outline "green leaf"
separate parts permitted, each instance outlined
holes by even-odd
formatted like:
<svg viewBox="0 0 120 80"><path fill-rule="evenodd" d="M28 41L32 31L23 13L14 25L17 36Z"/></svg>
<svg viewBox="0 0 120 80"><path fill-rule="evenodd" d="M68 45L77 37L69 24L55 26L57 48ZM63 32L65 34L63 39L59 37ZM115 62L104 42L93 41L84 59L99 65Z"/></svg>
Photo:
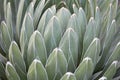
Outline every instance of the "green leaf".
<svg viewBox="0 0 120 80"><path fill-rule="evenodd" d="M8 79L9 80L20 80L20 78L12 64L9 62L7 62L6 67L6 75Z"/></svg>
<svg viewBox="0 0 120 80"><path fill-rule="evenodd" d="M40 60L35 59L35 61L34 59L28 70L27 77L28 80L48 80L47 72L46 71L43 65Z"/></svg>
<svg viewBox="0 0 120 80"><path fill-rule="evenodd" d="M62 32L63 34L66 29L69 19L71 15L70 11L67 9L63 7L57 12L56 16L59 18L62 30Z"/></svg>
<svg viewBox="0 0 120 80"><path fill-rule="evenodd" d="M67 72L67 73L63 75L63 77L59 80L76 80L76 78L74 74L70 72Z"/></svg>
<svg viewBox="0 0 120 80"><path fill-rule="evenodd" d="M90 45L89 46L85 53L84 58L86 57L90 57L92 60L95 66L97 64L98 60L100 57L99 58L100 50L101 50L100 47L100 40L98 38L94 38Z"/></svg>
<svg viewBox="0 0 120 80"><path fill-rule="evenodd" d="M17 38L19 38L21 25L22 16L23 12L24 4L24 0L20 0L18 9L17 13L16 24L16 28Z"/></svg>
<svg viewBox="0 0 120 80"><path fill-rule="evenodd" d="M83 60L75 71L74 73L76 77L77 80L89 80L89 78L90 78L92 74L94 69L94 65L91 58L87 57L83 59Z"/></svg>
<svg viewBox="0 0 120 80"><path fill-rule="evenodd" d="M56 16L53 16L48 23L45 30L44 35L45 42L47 50L48 55L51 53L54 48L58 46L60 40L62 35L61 26L59 20Z"/></svg>
<svg viewBox="0 0 120 80"><path fill-rule="evenodd" d="M111 54L108 54L110 47L115 35L116 31L116 22L117 21L113 20L109 29L107 29L107 30L104 42L103 47L102 55L100 60L98 64L100 65L97 65L103 67L104 64L105 66L106 60L108 60L108 59L110 55Z"/></svg>
<svg viewBox="0 0 120 80"><path fill-rule="evenodd" d="M115 74L118 67L117 68L118 62L119 61L113 61L112 63L108 68L104 74L105 78L106 76L108 80L112 80L112 79Z"/></svg>
<svg viewBox="0 0 120 80"><path fill-rule="evenodd" d="M38 26L37 30L41 32L41 33L43 36L46 26L51 18L52 18L54 14L50 8L48 8L44 13L41 18L39 23Z"/></svg>
<svg viewBox="0 0 120 80"><path fill-rule="evenodd" d="M119 62L120 58L120 42L119 42L114 49L111 55L106 63L106 66L109 66L114 60L118 60Z"/></svg>
<svg viewBox="0 0 120 80"><path fill-rule="evenodd" d="M29 41L27 53L27 59L28 65L30 65L32 61L36 58L40 60L44 66L46 63L47 57L47 53L45 44L44 39L39 31L35 31L31 36L30 40Z"/></svg>
<svg viewBox="0 0 120 80"><path fill-rule="evenodd" d="M11 6L10 1L7 5L7 9L6 22L7 27L10 35L11 39L13 39L13 31L12 18Z"/></svg>
<svg viewBox="0 0 120 80"><path fill-rule="evenodd" d="M58 80L66 73L67 69L67 64L68 66L67 61L62 50L57 48L55 48L48 58L47 62L45 67L48 74L48 76L49 80Z"/></svg>
<svg viewBox="0 0 120 80"><path fill-rule="evenodd" d="M73 10L75 14L78 14L79 11L76 5L74 3L73 6Z"/></svg>
<svg viewBox="0 0 120 80"><path fill-rule="evenodd" d="M0 60L0 78L6 79L5 70L5 68L2 62Z"/></svg>
<svg viewBox="0 0 120 80"><path fill-rule="evenodd" d="M18 46L16 42L14 41L12 41L9 49L9 59L11 63L12 63L16 70L22 80L26 80L26 74L25 76L26 70L26 66L23 58L20 51Z"/></svg>
<svg viewBox="0 0 120 80"><path fill-rule="evenodd" d="M56 12L56 5L54 5L49 8L52 10L53 14L57 13Z"/></svg>
<svg viewBox="0 0 120 80"><path fill-rule="evenodd" d="M8 28L5 22L3 20L1 23L1 27L0 27L2 35L2 40L4 41L2 41L4 45L2 45L5 50L6 53L8 53L8 51L10 44L12 40L9 33Z"/></svg>
<svg viewBox="0 0 120 80"><path fill-rule="evenodd" d="M82 57L83 57L90 44L95 37L95 19L94 21L93 17L91 17L88 24L86 28L86 30L83 41L83 48Z"/></svg>
<svg viewBox="0 0 120 80"><path fill-rule="evenodd" d="M67 60L68 64L68 71L72 71L72 72L76 69L78 57L78 37L76 33L72 28L68 28L61 39L59 46L60 50L61 48Z"/></svg>
<svg viewBox="0 0 120 80"><path fill-rule="evenodd" d="M20 39L20 44L22 56L23 56L26 62L26 56L28 44L30 37L32 34L34 30L33 21L32 17L31 17L30 13L26 13L24 18L21 30Z"/></svg>
<svg viewBox="0 0 120 80"><path fill-rule="evenodd" d="M40 17L42 13L43 9L45 5L45 0L41 0L41 2L40 0L35 10L34 15L34 21L33 19L35 28L35 30L38 23Z"/></svg>
<svg viewBox="0 0 120 80"><path fill-rule="evenodd" d="M96 33L95 33L97 37L99 37L101 29L101 22L102 18L101 17L101 13L99 7L96 7L95 18L96 31Z"/></svg>
<svg viewBox="0 0 120 80"><path fill-rule="evenodd" d="M34 2L32 1L29 5L26 11L26 14L29 13L33 19L33 13L34 15L33 11L34 13ZM36 0L34 0L34 1L35 1Z"/></svg>

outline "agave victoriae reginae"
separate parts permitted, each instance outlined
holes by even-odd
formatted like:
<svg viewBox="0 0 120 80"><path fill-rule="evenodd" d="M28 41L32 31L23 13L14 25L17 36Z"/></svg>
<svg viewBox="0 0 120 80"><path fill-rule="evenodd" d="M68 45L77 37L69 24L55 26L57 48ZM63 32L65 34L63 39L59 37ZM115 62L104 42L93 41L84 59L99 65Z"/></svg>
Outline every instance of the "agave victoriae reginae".
<svg viewBox="0 0 120 80"><path fill-rule="evenodd" d="M2 15L1 20L2 18L0 29L0 80L112 80L113 78L117 80L119 79L120 71L120 67L119 63L120 57L120 33L119 28L120 14L120 9L118 4L118 0L60 0L18 0L20 1L14 0L3 0L0 4L3 4L3 11L2 8L0 14L4 12L4 20Z"/></svg>

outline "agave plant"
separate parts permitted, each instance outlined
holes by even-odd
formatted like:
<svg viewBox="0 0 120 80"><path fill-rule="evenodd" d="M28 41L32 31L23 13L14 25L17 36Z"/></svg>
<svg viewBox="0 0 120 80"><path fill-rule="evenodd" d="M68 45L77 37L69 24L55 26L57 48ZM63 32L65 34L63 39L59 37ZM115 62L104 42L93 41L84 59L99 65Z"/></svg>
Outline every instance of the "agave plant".
<svg viewBox="0 0 120 80"><path fill-rule="evenodd" d="M119 63L120 57L120 38L119 34L120 34L119 28L120 14L120 9L118 4L118 0L104 0L106 1L98 0L57 0L59 1L53 0L22 0L18 1L14 0L4 0L4 8L4 19L1 23L0 30L0 80L106 80L119 79L120 73L120 67Z"/></svg>

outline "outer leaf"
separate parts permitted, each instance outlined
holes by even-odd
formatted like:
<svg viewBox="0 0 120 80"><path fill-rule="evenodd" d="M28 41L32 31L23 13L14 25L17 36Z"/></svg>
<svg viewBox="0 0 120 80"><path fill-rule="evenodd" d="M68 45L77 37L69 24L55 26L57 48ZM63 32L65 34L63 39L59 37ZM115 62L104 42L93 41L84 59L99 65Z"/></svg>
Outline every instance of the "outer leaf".
<svg viewBox="0 0 120 80"><path fill-rule="evenodd" d="M61 49L57 49L56 47L50 55L48 59L45 67L46 67L46 72L47 70L49 80L59 80L62 76L65 72L66 74L67 68L67 64L68 66L67 61L64 55L64 54Z"/></svg>
<svg viewBox="0 0 120 80"><path fill-rule="evenodd" d="M0 78L6 79L5 70L3 63L0 61Z"/></svg>
<svg viewBox="0 0 120 80"><path fill-rule="evenodd" d="M120 58L120 41L116 46L108 60L106 64L106 66L109 66L114 60L118 60L119 62Z"/></svg>
<svg viewBox="0 0 120 80"><path fill-rule="evenodd" d="M75 14L78 14L79 11L76 5L74 3L73 6L73 10Z"/></svg>
<svg viewBox="0 0 120 80"><path fill-rule="evenodd" d="M52 18L54 14L50 8L48 8L44 13L42 16L38 25L38 29L37 27L38 31L40 31L43 36L46 26L51 18Z"/></svg>
<svg viewBox="0 0 120 80"><path fill-rule="evenodd" d="M116 24L115 20L113 20L110 27L107 31L107 32L103 46L103 49L101 58L98 64L99 67L97 68L102 67L104 67L102 66L106 64L105 63L108 59L110 55L108 55L108 52L111 44L113 40L113 38L116 32ZM107 56L107 57L106 58L106 56Z"/></svg>
<svg viewBox="0 0 120 80"><path fill-rule="evenodd" d="M33 19L34 6L34 1L36 0L33 0L29 5L26 11L26 14L29 13Z"/></svg>
<svg viewBox="0 0 120 80"><path fill-rule="evenodd" d="M47 53L44 40L40 32L39 31L35 31L32 35L29 41L28 47L27 56L28 65L30 65L32 61L36 58L40 60L41 61L43 65L45 65L47 58Z"/></svg>
<svg viewBox="0 0 120 80"><path fill-rule="evenodd" d="M94 69L94 65L91 59L92 58L87 57L83 59L83 60L75 71L74 73L76 77L77 80L89 80L89 78L90 78L92 74Z"/></svg>
<svg viewBox="0 0 120 80"><path fill-rule="evenodd" d="M12 18L11 6L10 1L7 5L7 13L6 18L7 16L6 20L6 24L10 35L11 39L13 39L13 31Z"/></svg>
<svg viewBox="0 0 120 80"><path fill-rule="evenodd" d="M34 23L35 29L37 25L42 12L45 5L45 0L41 0L41 2L40 0L35 10L34 15Z"/></svg>
<svg viewBox="0 0 120 80"><path fill-rule="evenodd" d="M16 23L16 28L17 34L17 38L19 38L20 30L21 26L20 28L21 24L21 22L23 11L24 4L24 0L20 0L18 9L17 16L16 20L17 18Z"/></svg>
<svg viewBox="0 0 120 80"><path fill-rule="evenodd" d="M64 75L60 80L76 80L76 78L74 74L70 72L68 72L65 74Z"/></svg>
<svg viewBox="0 0 120 80"><path fill-rule="evenodd" d="M57 17L55 16L53 16L46 27L44 34L45 42L47 50L48 56L52 50L56 47L58 46L60 40L62 35L60 22L59 21Z"/></svg>
<svg viewBox="0 0 120 80"><path fill-rule="evenodd" d="M6 73L8 80L20 80L20 78L12 64L9 62L7 62L6 67Z"/></svg>
<svg viewBox="0 0 120 80"><path fill-rule="evenodd" d="M32 34L34 30L33 21L32 17L31 17L30 13L26 13L24 18L21 31L20 38L20 44L22 55L26 61L26 58L27 48L30 37Z"/></svg>
<svg viewBox="0 0 120 80"><path fill-rule="evenodd" d="M12 41L9 49L9 59L15 68L19 75L22 80L26 80L26 74L25 76L26 70L26 68L25 63L20 51L18 46L15 41Z"/></svg>
<svg viewBox="0 0 120 80"><path fill-rule="evenodd" d="M102 20L100 11L99 7L96 7L95 18L96 30L96 36L99 37L101 29L101 20Z"/></svg>
<svg viewBox="0 0 120 80"><path fill-rule="evenodd" d="M83 47L82 58L84 56L85 52L92 41L95 37L95 22L93 18L94 17L91 17L88 24L86 28L86 31L84 37L83 43Z"/></svg>
<svg viewBox="0 0 120 80"><path fill-rule="evenodd" d="M64 34L60 42L59 46L62 50L63 51L68 63L68 70L70 71L74 71L76 69L78 57L78 37L76 33L72 28L68 28Z"/></svg>
<svg viewBox="0 0 120 80"><path fill-rule="evenodd" d="M99 58L100 50L100 40L98 38L94 38L90 45L89 46L85 53L84 58L86 57L90 57L92 60L94 64L95 65L96 65Z"/></svg>
<svg viewBox="0 0 120 80"><path fill-rule="evenodd" d="M12 40L9 33L6 23L4 22L5 21L1 22L1 27L2 39L4 41L2 41L4 45L2 45L5 50L6 54L7 53L10 45L11 40Z"/></svg>
<svg viewBox="0 0 120 80"><path fill-rule="evenodd" d="M62 34L66 29L70 16L71 16L71 14L68 9L67 9L63 7L56 13L58 14L56 14L60 21L61 26L62 30Z"/></svg>
<svg viewBox="0 0 120 80"><path fill-rule="evenodd" d="M112 79L115 74L117 69L118 61L113 61L112 63L108 68L104 74L104 76L106 76L108 80L112 80Z"/></svg>
<svg viewBox="0 0 120 80"><path fill-rule="evenodd" d="M29 80L48 80L48 79L47 73L42 63L40 62L42 61L40 61L36 59L35 59L30 66L28 71L27 78Z"/></svg>

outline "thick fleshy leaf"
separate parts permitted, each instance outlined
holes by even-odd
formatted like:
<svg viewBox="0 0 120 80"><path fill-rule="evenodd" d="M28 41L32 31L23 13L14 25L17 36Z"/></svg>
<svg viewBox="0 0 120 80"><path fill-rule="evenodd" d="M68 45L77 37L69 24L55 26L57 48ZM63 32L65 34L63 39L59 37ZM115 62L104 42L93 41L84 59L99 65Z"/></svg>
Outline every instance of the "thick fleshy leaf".
<svg viewBox="0 0 120 80"><path fill-rule="evenodd" d="M26 11L26 13L29 13L33 19L34 6L34 2L32 2L36 0L33 0L29 5Z"/></svg>
<svg viewBox="0 0 120 80"><path fill-rule="evenodd" d="M53 14L57 13L56 12L56 5L54 5L49 8L52 10Z"/></svg>
<svg viewBox="0 0 120 80"><path fill-rule="evenodd" d="M3 20L1 23L1 28L0 26L2 37L2 41L4 45L1 45L4 49L7 54L8 52L8 51L10 44L12 40L9 33L8 28L5 22Z"/></svg>
<svg viewBox="0 0 120 80"><path fill-rule="evenodd" d="M89 80L89 78L90 78L92 74L94 69L94 65L91 58L87 57L83 59L83 60L75 71L74 73L76 77L77 80Z"/></svg>
<svg viewBox="0 0 120 80"><path fill-rule="evenodd" d="M12 18L12 14L10 1L7 5L7 9L6 22L7 27L10 35L11 39L13 39L13 31Z"/></svg>
<svg viewBox="0 0 120 80"><path fill-rule="evenodd" d="M95 18L96 29L96 33L95 33L97 37L99 37L101 29L101 20L102 20L100 11L99 7L96 7Z"/></svg>
<svg viewBox="0 0 120 80"><path fill-rule="evenodd" d="M30 66L28 70L27 77L28 80L48 80L47 72L46 71L43 65L40 60L35 59Z"/></svg>
<svg viewBox="0 0 120 80"><path fill-rule="evenodd" d="M73 4L73 10L75 14L78 14L79 10L75 4Z"/></svg>
<svg viewBox="0 0 120 80"><path fill-rule="evenodd" d="M0 60L0 78L6 79L5 70L5 68L2 62Z"/></svg>
<svg viewBox="0 0 120 80"><path fill-rule="evenodd" d="M83 57L88 47L92 41L95 37L95 22L93 18L94 17L91 17L88 24L86 28L86 31L84 37L83 44L83 48L82 57Z"/></svg>
<svg viewBox="0 0 120 80"><path fill-rule="evenodd" d="M24 18L21 30L20 39L20 44L22 56L24 57L25 61L27 61L27 57L26 59L27 55L26 57L27 53L28 44L31 34L32 36L33 30L34 32L33 20L30 14L31 13L26 13Z"/></svg>
<svg viewBox="0 0 120 80"><path fill-rule="evenodd" d="M94 17L95 15L95 8L97 3L96 2L98 1L94 0L86 0L85 10L87 17L88 20L90 17Z"/></svg>
<svg viewBox="0 0 120 80"><path fill-rule="evenodd" d="M72 71L72 72L76 69L78 57L78 37L76 33L72 28L68 28L61 39L59 46L60 50L61 48L67 60L68 64L68 71Z"/></svg>
<svg viewBox="0 0 120 80"><path fill-rule="evenodd" d="M99 59L100 49L100 40L98 38L94 38L90 45L89 46L85 53L84 58L86 57L90 57L92 60L94 64L95 65L96 65Z"/></svg>
<svg viewBox="0 0 120 80"><path fill-rule="evenodd" d="M62 30L62 33L65 31L68 23L69 19L71 15L71 14L68 9L64 8L63 6L57 13L56 16L59 18Z"/></svg>
<svg viewBox="0 0 120 80"><path fill-rule="evenodd" d="M8 80L20 80L20 78L12 64L9 62L7 62L6 67L6 73Z"/></svg>
<svg viewBox="0 0 120 80"><path fill-rule="evenodd" d="M50 8L48 8L44 13L41 18L39 23L38 26L37 30L41 32L41 33L43 36L46 26L51 18L52 18L54 14Z"/></svg>
<svg viewBox="0 0 120 80"><path fill-rule="evenodd" d="M45 67L48 74L48 76L49 80L58 80L66 73L67 69L67 64L68 66L67 61L62 50L57 48L56 47L50 55L48 59Z"/></svg>
<svg viewBox="0 0 120 80"><path fill-rule="evenodd" d="M20 51L18 46L16 42L14 41L12 41L9 49L9 59L11 63L12 63L16 70L22 80L26 80L26 74L25 76L26 70L26 66L23 58Z"/></svg>
<svg viewBox="0 0 120 80"><path fill-rule="evenodd" d="M27 61L28 65L30 65L32 61L36 58L40 60L44 66L46 63L47 57L47 53L45 45L44 39L39 31L35 31L32 35L29 41L27 55Z"/></svg>
<svg viewBox="0 0 120 80"><path fill-rule="evenodd" d="M116 46L111 55L106 63L106 66L109 66L114 60L118 60L119 62L120 58L120 41Z"/></svg>
<svg viewBox="0 0 120 80"><path fill-rule="evenodd" d="M63 75L63 77L59 80L76 80L76 78L74 74L70 72L67 72L67 73Z"/></svg>
<svg viewBox="0 0 120 80"><path fill-rule="evenodd" d="M60 40L62 35L61 26L59 20L56 16L53 16L48 23L45 30L44 35L45 42L47 50L48 55L51 53L54 48L58 46Z"/></svg>
<svg viewBox="0 0 120 80"><path fill-rule="evenodd" d="M21 25L22 16L23 12L24 4L24 0L20 0L18 9L17 14L17 16L16 20L17 18L16 23L16 29L17 37L15 38L19 38Z"/></svg>
<svg viewBox="0 0 120 80"><path fill-rule="evenodd" d="M104 66L102 65L106 65L105 64L108 59L110 55L109 53L108 55L110 47L115 35L116 31L116 22L117 21L113 20L109 29L107 29L107 30L104 42L103 47L102 55L100 60L98 64L99 67L97 68L102 67Z"/></svg>
<svg viewBox="0 0 120 80"><path fill-rule="evenodd" d="M34 25L36 30L36 27L38 23L40 17L42 13L43 9L45 5L45 0L40 0L35 10L34 15Z"/></svg>
<svg viewBox="0 0 120 80"><path fill-rule="evenodd" d="M115 74L118 67L117 68L118 62L119 61L113 61L112 63L108 68L104 74L105 78L106 76L108 80L112 80L112 79Z"/></svg>

